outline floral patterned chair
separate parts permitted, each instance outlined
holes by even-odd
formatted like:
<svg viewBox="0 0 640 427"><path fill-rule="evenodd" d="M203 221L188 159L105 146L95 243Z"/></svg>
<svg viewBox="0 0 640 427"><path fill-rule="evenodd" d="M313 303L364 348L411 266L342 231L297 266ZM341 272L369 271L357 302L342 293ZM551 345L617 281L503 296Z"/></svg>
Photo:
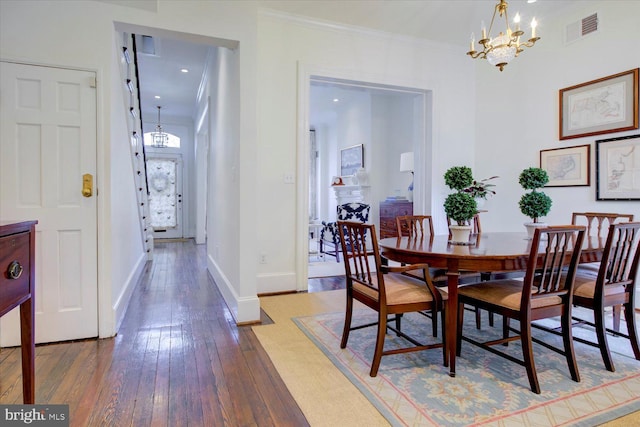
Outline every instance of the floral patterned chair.
<svg viewBox="0 0 640 427"><path fill-rule="evenodd" d="M337 222L328 222L322 221L322 226L320 234L320 253L336 257L336 262L340 262L339 254L341 247L339 232L337 226ZM370 205L358 202L344 204L337 206L337 220L348 221L358 221L365 223L369 220Z"/></svg>

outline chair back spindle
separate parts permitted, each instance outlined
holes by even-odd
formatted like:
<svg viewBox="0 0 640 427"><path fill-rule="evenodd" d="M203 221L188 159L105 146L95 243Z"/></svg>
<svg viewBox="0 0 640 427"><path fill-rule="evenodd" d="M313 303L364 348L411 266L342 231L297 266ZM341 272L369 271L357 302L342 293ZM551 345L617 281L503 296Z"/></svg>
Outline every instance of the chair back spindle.
<svg viewBox="0 0 640 427"><path fill-rule="evenodd" d="M426 235L433 236L434 232L432 217L428 215L407 215L405 216L400 216L396 217L397 236L402 236L407 234L411 238L420 238Z"/></svg>
<svg viewBox="0 0 640 427"><path fill-rule="evenodd" d="M532 292L522 292L522 307L528 306L530 299L541 298L552 296L563 296L571 293L576 269L582 249L585 230L585 226L559 226L535 230L532 246L524 281Z"/></svg>
<svg viewBox="0 0 640 427"><path fill-rule="evenodd" d="M618 285L627 285L634 282L637 272L640 255L640 223L630 223L625 223L611 224L598 275L602 276L597 279L603 283L602 290L603 294L605 286Z"/></svg>

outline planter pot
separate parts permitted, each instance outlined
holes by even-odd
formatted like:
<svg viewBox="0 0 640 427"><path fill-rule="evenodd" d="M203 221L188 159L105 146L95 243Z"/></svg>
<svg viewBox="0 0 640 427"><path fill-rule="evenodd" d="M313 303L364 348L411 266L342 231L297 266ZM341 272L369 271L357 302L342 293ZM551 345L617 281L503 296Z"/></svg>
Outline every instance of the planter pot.
<svg viewBox="0 0 640 427"><path fill-rule="evenodd" d="M451 235L451 243L454 244L469 245L469 238L471 231L472 226L468 225L450 225L449 227Z"/></svg>
<svg viewBox="0 0 640 427"><path fill-rule="evenodd" d="M535 231L536 228L542 228L547 227L547 223L535 223L531 222L529 223L524 223L525 228L526 226L528 236L527 239L532 241Z"/></svg>

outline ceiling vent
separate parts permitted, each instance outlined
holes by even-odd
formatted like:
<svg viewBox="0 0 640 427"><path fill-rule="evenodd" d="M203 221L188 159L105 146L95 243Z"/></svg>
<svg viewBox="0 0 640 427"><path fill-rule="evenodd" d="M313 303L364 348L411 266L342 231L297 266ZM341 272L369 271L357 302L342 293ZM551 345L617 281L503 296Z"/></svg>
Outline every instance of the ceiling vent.
<svg viewBox="0 0 640 427"><path fill-rule="evenodd" d="M156 40L152 36L142 35L136 35L137 48L137 52L141 54L157 56L157 51Z"/></svg>
<svg viewBox="0 0 640 427"><path fill-rule="evenodd" d="M599 27L599 22L597 13L594 13L578 21L567 25L566 30L565 39L566 43L570 43L580 39L590 34L597 32Z"/></svg>

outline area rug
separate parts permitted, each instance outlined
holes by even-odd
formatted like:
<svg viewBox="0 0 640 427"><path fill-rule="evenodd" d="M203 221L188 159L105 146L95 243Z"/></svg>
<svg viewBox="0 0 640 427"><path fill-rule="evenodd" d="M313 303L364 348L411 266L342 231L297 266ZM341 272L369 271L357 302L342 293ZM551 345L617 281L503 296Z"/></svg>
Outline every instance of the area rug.
<svg viewBox="0 0 640 427"><path fill-rule="evenodd" d="M339 347L345 313L340 311L293 318L294 322L377 409L391 425L424 426L467 426L471 425L494 426L594 426L630 413L640 410L640 361L634 360L627 340L612 338L613 356L616 372L608 372L604 367L598 349L578 343L574 344L582 382L571 381L564 357L543 347L535 345L535 361L542 392L539 396L531 392L524 368L467 343L463 343L462 356L457 359L457 374L455 378L448 377L448 369L442 366L442 351L436 350L383 357L377 378L368 376L375 338L375 328L367 328L352 332L346 350ZM405 315L402 328L414 336L421 336L425 342L434 339L423 332L431 330L426 319L419 315ZM489 327L485 317L482 331L475 330L474 316L467 316L464 333L477 337L498 336L501 328ZM365 323L375 319L375 313L366 309L361 309L354 313L355 324ZM405 344L393 335L387 335L385 349ZM535 330L534 334L559 344L560 337ZM507 350L519 356L521 352L519 343L511 343ZM588 335L592 332L585 329L577 333Z"/></svg>

